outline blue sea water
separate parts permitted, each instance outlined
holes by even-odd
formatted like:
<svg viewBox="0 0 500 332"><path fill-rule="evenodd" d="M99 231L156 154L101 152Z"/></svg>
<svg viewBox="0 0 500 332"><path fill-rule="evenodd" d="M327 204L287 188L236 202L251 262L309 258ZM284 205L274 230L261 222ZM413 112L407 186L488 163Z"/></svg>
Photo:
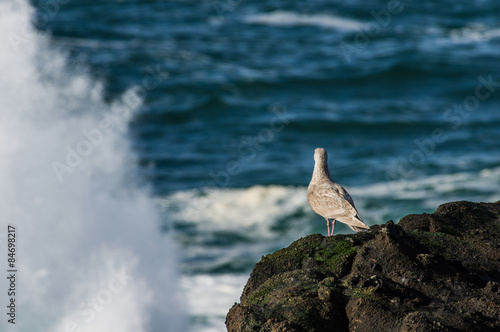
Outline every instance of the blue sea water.
<svg viewBox="0 0 500 332"><path fill-rule="evenodd" d="M254 264L263 256L307 234L326 231L323 219L312 212L307 203L305 191L312 172L314 147L324 147L328 151L332 177L348 189L367 225L376 225L412 213L433 212L440 203L456 200L493 201L500 200L500 3L494 0L346 1L213 0L209 1L90 1L86 0L2 1L1 5L2 51L0 56L2 113L0 117L0 185L4 188L0 205L0 222L19 224L21 275L20 331L77 331L224 331L225 314L238 298ZM121 292L116 291L119 271L131 276ZM336 233L351 232L339 224Z"/></svg>

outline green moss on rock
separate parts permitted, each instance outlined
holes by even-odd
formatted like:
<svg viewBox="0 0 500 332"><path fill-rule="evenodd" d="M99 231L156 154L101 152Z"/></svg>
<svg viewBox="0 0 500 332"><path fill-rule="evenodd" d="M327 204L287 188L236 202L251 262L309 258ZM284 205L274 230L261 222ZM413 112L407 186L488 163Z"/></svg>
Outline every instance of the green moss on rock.
<svg viewBox="0 0 500 332"><path fill-rule="evenodd" d="M322 263L323 270L328 274L332 274L337 277L341 276L345 270L349 268L348 264L352 263L352 260L356 253L356 249L351 241L343 240L340 239L335 241L330 241L319 250L315 252L315 256L314 257L315 261Z"/></svg>

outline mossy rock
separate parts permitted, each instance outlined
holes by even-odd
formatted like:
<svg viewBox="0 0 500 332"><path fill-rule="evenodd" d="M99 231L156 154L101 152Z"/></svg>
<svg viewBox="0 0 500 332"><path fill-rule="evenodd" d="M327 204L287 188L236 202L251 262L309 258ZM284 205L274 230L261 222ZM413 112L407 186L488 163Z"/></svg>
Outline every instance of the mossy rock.
<svg viewBox="0 0 500 332"><path fill-rule="evenodd" d="M372 226L369 231L331 237L314 234L295 241L288 247L263 257L255 266L241 296L241 303L233 306L227 316L226 325L229 332L318 332L343 331L500 331L500 203L455 202L441 205L434 214L407 215L397 225L390 221L385 224Z"/></svg>
<svg viewBox="0 0 500 332"><path fill-rule="evenodd" d="M329 237L325 237L319 234L313 234L293 242L289 247L279 250L274 253L264 256L259 263L257 263L252 272L251 277L245 288L242 297L242 301L246 297L272 276L279 275L286 272L304 268L311 269L326 276L332 276L339 277L344 273L349 270L349 265L352 261L356 253L356 248L351 240L343 236Z"/></svg>

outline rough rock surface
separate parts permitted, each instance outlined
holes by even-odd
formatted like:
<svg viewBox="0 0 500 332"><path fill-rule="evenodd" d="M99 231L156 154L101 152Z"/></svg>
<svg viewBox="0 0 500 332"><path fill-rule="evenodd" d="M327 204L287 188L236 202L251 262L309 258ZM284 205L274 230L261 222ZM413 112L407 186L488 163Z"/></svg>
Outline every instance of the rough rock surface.
<svg viewBox="0 0 500 332"><path fill-rule="evenodd" d="M264 257L255 266L241 296L241 303L233 306L227 315L226 325L229 332L263 331L270 332L298 331L500 331L500 202L494 203L455 202L442 205L432 214L407 215L396 226L391 220L384 225L372 226L369 231L331 237L315 234L299 239L286 248Z"/></svg>

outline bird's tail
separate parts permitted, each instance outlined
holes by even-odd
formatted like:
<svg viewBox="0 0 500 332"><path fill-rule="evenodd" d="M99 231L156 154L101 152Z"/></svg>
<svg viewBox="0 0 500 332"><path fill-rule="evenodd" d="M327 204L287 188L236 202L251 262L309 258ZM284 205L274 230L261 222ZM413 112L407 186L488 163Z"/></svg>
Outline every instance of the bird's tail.
<svg viewBox="0 0 500 332"><path fill-rule="evenodd" d="M348 223L348 226L355 231L364 231L369 229L369 228L364 222L359 215L360 214L356 214L354 218L355 223Z"/></svg>
<svg viewBox="0 0 500 332"><path fill-rule="evenodd" d="M356 226L348 225L349 227L355 231L365 231L369 229L369 227L365 225L366 226Z"/></svg>

